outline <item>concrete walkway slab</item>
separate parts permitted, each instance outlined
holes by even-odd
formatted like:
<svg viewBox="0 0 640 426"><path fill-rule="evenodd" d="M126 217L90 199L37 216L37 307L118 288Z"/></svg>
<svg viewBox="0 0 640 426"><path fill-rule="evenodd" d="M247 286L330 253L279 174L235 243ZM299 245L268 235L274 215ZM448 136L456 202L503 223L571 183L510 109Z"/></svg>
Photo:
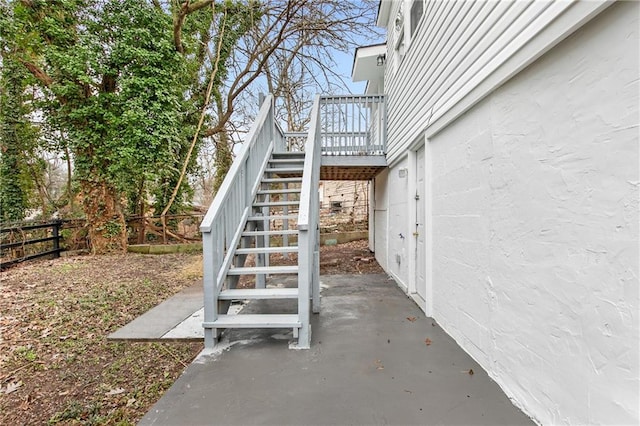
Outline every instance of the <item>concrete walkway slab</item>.
<svg viewBox="0 0 640 426"><path fill-rule="evenodd" d="M290 330L229 330L214 352L200 355L141 421L140 425L249 425L256 424L279 425L345 425L349 424L436 425L505 425L534 424L514 406L497 385L441 328L430 319L385 275L351 275L347 276L322 276L323 293L321 314L313 316L311 350L289 350L287 342L291 337ZM250 313L252 302L245 309Z"/></svg>
<svg viewBox="0 0 640 426"><path fill-rule="evenodd" d="M187 288L153 308L108 336L108 340L154 341L159 340L202 340L204 335L202 328L202 318L197 318L197 312L203 308L203 294L202 283ZM184 321L188 324L180 326ZM174 330L179 327L179 333ZM188 327L191 323L196 325ZM194 320L188 321L191 317Z"/></svg>

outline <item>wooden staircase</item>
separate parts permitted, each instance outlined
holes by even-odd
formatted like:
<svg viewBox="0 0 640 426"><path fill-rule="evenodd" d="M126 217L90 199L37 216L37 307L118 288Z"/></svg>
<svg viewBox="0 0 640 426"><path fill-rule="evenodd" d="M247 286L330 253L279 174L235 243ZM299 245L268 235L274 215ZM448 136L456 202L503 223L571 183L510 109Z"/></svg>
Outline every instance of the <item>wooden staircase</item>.
<svg viewBox="0 0 640 426"><path fill-rule="evenodd" d="M290 328L297 340L291 347L298 349L309 349L311 342L310 312L320 313L319 257L319 204L318 191L320 178L321 142L320 98L316 97L303 153L287 151L291 146L276 121L273 95L268 95L262 103L259 113L223 182L200 225L203 243L204 335L205 349L214 349L223 330L235 328ZM297 263L287 266L270 266L270 256L274 254L286 257L297 255ZM253 300L245 311L231 315L229 308L233 300ZM278 279L287 276L295 278L287 280L287 289Z"/></svg>
<svg viewBox="0 0 640 426"><path fill-rule="evenodd" d="M242 328L289 328L293 330L293 337L297 339L302 323L299 313L270 312L262 312L255 314L232 314L228 312L232 301L249 300L300 299L299 287L283 288L277 280L284 276L298 275L300 269L298 264L287 266L270 266L270 255L279 254L286 258L298 253L297 239L298 231L294 225L298 217L303 169L305 157L304 153L279 152L270 154L257 190L236 245L229 248L226 256L228 267L221 270L224 274L222 286L214 297L214 302L217 306L217 318L204 324L205 328L213 329L216 337L223 329ZM254 306L268 306L272 309L279 304L258 304ZM301 304L303 309L309 304Z"/></svg>

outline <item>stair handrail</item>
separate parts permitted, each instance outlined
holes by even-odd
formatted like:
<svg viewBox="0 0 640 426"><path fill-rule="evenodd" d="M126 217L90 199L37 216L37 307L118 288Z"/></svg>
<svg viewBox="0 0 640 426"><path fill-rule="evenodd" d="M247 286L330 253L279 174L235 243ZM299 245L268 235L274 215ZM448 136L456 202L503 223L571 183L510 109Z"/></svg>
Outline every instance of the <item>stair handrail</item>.
<svg viewBox="0 0 640 426"><path fill-rule="evenodd" d="M321 139L320 106L320 96L316 96L312 109L309 129L305 145L305 157L303 171L298 220L298 230L308 230L314 218L313 204L317 202L317 194L319 183L320 162L316 160L320 158Z"/></svg>
<svg viewBox="0 0 640 426"><path fill-rule="evenodd" d="M318 244L319 198L318 192L320 173L321 139L320 96L316 96L312 110L310 125L305 146L305 154L297 225L298 231L298 245L299 249L298 260L299 271L298 280L299 295L298 304L298 313L302 326L299 333L298 348L308 348L310 344L310 331L309 327L310 313L309 305L310 297L314 299L314 312L319 302Z"/></svg>
<svg viewBox="0 0 640 426"><path fill-rule="evenodd" d="M219 283L221 268L229 266L225 254L229 254L237 240L260 183L261 178L275 144L283 145L284 136L275 124L273 95L269 94L265 99L241 149L224 179L200 226L203 242L204 319L205 323L212 324L218 317L216 297L220 290ZM205 348L212 348L215 344L215 337L212 329L205 327Z"/></svg>

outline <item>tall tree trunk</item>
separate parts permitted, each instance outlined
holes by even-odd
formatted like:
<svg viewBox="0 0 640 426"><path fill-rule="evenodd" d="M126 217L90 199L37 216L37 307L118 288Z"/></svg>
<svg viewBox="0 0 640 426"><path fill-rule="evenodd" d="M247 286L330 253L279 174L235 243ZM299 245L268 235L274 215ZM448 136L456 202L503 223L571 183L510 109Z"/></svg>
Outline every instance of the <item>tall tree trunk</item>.
<svg viewBox="0 0 640 426"><path fill-rule="evenodd" d="M84 180L80 182L83 199L83 207L87 220L87 224L92 253L95 254L102 254L113 251L126 251L127 245L127 232L126 223L118 197L115 188L102 181L96 181Z"/></svg>

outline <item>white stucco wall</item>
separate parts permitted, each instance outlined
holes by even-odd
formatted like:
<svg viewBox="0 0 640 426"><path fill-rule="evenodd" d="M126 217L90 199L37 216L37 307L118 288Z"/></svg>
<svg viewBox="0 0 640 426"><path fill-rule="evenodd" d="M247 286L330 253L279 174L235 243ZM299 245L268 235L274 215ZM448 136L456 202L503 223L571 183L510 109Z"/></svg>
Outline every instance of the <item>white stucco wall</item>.
<svg viewBox="0 0 640 426"><path fill-rule="evenodd" d="M408 191L409 185L408 160L407 157L376 177L375 196L375 250L376 258L385 271L392 276L404 290L408 292L409 274L409 240L412 231L410 226L409 197ZM401 168L405 170L402 177L400 172ZM394 188L390 192L389 188Z"/></svg>
<svg viewBox="0 0 640 426"><path fill-rule="evenodd" d="M387 239L388 223L387 182L388 174L388 170L384 170L375 177L373 186L374 188L373 200L374 224L374 238L375 258L384 270L388 270L388 258L387 254L388 248Z"/></svg>
<svg viewBox="0 0 640 426"><path fill-rule="evenodd" d="M639 165L639 80L638 2L623 2L609 8L482 101L430 140L433 232L433 306L435 319L478 361L526 413L542 424L638 424L639 384ZM403 188L390 185L392 195Z"/></svg>
<svg viewBox="0 0 640 426"><path fill-rule="evenodd" d="M409 225L409 198L408 194L409 186L408 160L405 158L389 169L388 182L390 190L388 194L389 205L388 246L388 273L393 276L398 283L402 286L405 291L408 291L409 247L409 239L411 236L411 231ZM407 172L401 173L401 169Z"/></svg>

